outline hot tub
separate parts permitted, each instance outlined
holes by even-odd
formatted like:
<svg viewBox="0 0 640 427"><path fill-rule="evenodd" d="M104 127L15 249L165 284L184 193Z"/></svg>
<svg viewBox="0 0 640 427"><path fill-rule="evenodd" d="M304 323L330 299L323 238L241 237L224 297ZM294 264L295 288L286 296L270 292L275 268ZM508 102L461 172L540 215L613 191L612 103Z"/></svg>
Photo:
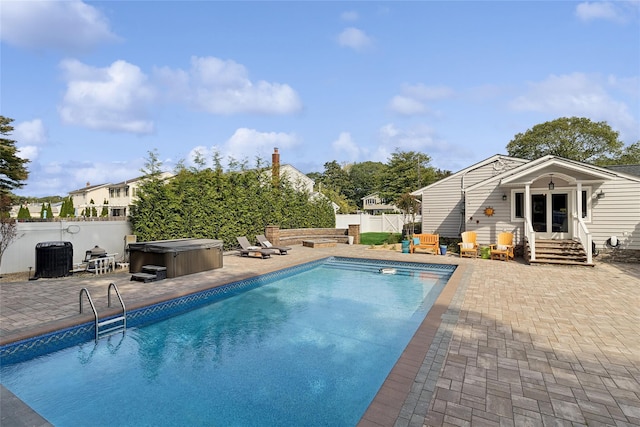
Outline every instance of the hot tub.
<svg viewBox="0 0 640 427"><path fill-rule="evenodd" d="M137 273L142 272L143 266L152 265L166 267L167 279L223 267L223 244L222 240L204 239L177 239L175 240L167 240L131 243L129 245L129 251L130 273Z"/></svg>

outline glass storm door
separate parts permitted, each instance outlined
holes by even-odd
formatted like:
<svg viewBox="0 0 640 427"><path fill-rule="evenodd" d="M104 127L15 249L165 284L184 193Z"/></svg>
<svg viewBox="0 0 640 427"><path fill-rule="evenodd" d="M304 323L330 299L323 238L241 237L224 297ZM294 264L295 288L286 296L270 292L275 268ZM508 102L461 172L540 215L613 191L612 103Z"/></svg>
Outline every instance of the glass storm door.
<svg viewBox="0 0 640 427"><path fill-rule="evenodd" d="M569 198L567 193L556 193L546 192L541 194L533 194L531 203L532 211L531 215L532 223L537 238L548 239L564 239L569 237L569 219L568 215L569 209Z"/></svg>
<svg viewBox="0 0 640 427"><path fill-rule="evenodd" d="M532 217L531 215L533 228L536 233L547 233L547 213L546 194L533 194L532 197Z"/></svg>
<svg viewBox="0 0 640 427"><path fill-rule="evenodd" d="M569 221L568 214L569 210L568 201L568 194L564 193L557 194L551 194L551 226L552 238L558 238L562 239L567 238L569 229Z"/></svg>

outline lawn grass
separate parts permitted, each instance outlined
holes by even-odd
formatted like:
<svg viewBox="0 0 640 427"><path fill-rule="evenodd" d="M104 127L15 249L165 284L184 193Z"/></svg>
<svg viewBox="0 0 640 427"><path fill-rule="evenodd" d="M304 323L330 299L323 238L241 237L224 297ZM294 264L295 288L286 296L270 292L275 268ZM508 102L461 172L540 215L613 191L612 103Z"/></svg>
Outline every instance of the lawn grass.
<svg viewBox="0 0 640 427"><path fill-rule="evenodd" d="M360 243L364 245L378 245L386 243L391 244L399 243L401 241L402 237L401 233L375 232L369 232L365 233L360 233Z"/></svg>

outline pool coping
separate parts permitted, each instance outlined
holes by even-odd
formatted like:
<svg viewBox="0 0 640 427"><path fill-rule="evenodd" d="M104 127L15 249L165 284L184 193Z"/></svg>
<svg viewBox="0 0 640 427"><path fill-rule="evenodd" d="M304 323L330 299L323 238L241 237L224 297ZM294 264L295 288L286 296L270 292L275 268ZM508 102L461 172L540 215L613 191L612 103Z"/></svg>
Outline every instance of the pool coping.
<svg viewBox="0 0 640 427"><path fill-rule="evenodd" d="M416 406L413 402L419 403L424 400L413 396L411 391L425 387L421 373L442 322L442 317L449 309L449 305L467 267L456 263L416 262L418 264L431 264L453 269L452 273L438 297L387 377L358 423L359 426L375 426L408 425ZM309 268L313 265L331 258L350 258L371 261L411 264L413 262L399 261L383 257L377 258L354 256L330 256L261 274L249 274L241 278L237 277L227 282L205 285L199 290L180 291L132 304L128 311L132 311L224 287L248 280L260 281L261 278L277 276L283 274L293 274L297 270ZM94 323L92 314L53 322L4 338L2 346L31 339L60 330L64 327L71 328L79 328L88 323ZM22 425L51 425L45 419L3 386L1 386L2 399L1 412L5 414L20 414ZM442 360L434 367L436 379ZM103 317L117 314L118 310L114 308L112 313L107 313ZM425 404L430 402L430 394ZM2 425L6 421L3 414ZM432 392L435 387L433 380Z"/></svg>
<svg viewBox="0 0 640 427"><path fill-rule="evenodd" d="M450 306L454 300L458 300L456 304L459 308L460 296L464 290L463 281L470 273L471 268L467 265L454 264L456 268L417 330L404 350L358 423L358 427L365 427L423 425L424 417L415 415L416 409L421 413L426 414L444 358L443 354L438 354L438 350L442 345L446 350L451 334L451 330L457 319L457 308ZM444 329L449 329L449 334L445 333Z"/></svg>

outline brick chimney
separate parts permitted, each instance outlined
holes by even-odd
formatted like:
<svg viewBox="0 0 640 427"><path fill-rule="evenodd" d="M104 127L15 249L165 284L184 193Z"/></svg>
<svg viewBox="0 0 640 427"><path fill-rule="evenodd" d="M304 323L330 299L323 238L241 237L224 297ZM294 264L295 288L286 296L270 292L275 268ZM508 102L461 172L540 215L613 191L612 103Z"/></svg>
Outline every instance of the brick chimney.
<svg viewBox="0 0 640 427"><path fill-rule="evenodd" d="M280 156L278 152L278 148L276 146L272 155L272 183L274 187L277 187L279 183L280 173Z"/></svg>

